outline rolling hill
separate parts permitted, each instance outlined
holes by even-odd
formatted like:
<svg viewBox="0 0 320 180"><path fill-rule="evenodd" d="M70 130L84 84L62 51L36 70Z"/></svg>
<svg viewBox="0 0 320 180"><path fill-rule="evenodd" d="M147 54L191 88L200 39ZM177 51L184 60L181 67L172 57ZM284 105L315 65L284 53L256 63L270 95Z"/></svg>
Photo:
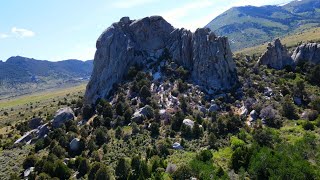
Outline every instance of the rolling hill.
<svg viewBox="0 0 320 180"><path fill-rule="evenodd" d="M261 44L271 40L276 37L280 37L290 33L295 33L304 31L304 30L319 26L320 20L320 0L296 0L284 5L265 6L257 7L253 6L235 7L228 10L214 19L206 26L212 30L217 34L229 37L230 43L232 50L239 50Z"/></svg>
<svg viewBox="0 0 320 180"><path fill-rule="evenodd" d="M5 62L0 62L0 98L6 98L18 95L26 94L34 92L48 89L52 88L67 87L71 85L78 84L84 82L88 80L91 74L93 66L93 60L86 61L74 60L65 60L56 62L52 62L44 60L39 60L18 56L11 57Z"/></svg>

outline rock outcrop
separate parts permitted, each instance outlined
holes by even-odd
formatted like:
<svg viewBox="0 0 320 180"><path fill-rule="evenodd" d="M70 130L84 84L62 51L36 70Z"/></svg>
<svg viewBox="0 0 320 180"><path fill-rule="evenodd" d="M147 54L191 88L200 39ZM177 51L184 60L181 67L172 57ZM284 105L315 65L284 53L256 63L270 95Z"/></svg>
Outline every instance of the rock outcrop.
<svg viewBox="0 0 320 180"><path fill-rule="evenodd" d="M59 127L66 122L70 120L74 120L75 116L73 110L69 107L64 107L66 108L62 108L57 111L55 115L53 120L52 121L52 126L53 128L57 128Z"/></svg>
<svg viewBox="0 0 320 180"><path fill-rule="evenodd" d="M320 44L314 43L310 43L306 44L303 44L295 49L292 56L291 56L295 63L295 64L299 64L303 62L308 62L314 64L320 64Z"/></svg>
<svg viewBox="0 0 320 180"><path fill-rule="evenodd" d="M122 18L119 22L112 24L98 39L96 45L97 49L95 55L93 72L85 94L85 100L87 104L94 104L98 98L106 98L112 89L114 84L121 82L129 67L135 64L140 64L145 65L148 59L156 60L167 51L172 59L178 64L191 71L191 77L195 83L201 86L210 93L231 89L236 85L238 81L235 64L232 58L232 54L226 37L218 37L208 29L199 28L195 33L184 29L176 29L172 26L160 16L153 16L137 20L131 20L127 17Z"/></svg>
<svg viewBox="0 0 320 180"><path fill-rule="evenodd" d="M258 61L257 64L260 65L265 65L271 68L279 70L284 68L287 66L294 66L294 63L287 50L287 48L282 45L279 39L277 39L273 42L275 43L269 43L267 49L267 50L261 57Z"/></svg>

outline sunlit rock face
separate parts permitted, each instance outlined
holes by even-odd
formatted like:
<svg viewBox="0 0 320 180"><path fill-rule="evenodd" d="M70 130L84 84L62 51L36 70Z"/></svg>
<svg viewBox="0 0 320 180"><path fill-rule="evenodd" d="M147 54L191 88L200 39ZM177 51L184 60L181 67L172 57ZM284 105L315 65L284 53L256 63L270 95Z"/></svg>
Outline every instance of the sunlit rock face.
<svg viewBox="0 0 320 180"><path fill-rule="evenodd" d="M191 31L183 29L176 29L169 23L160 16L152 16L137 20L131 20L127 17L123 17L119 22L113 24L101 34L97 41L93 72L85 94L85 102L89 104L94 104L98 98L106 98L115 84L121 82L126 74L129 67L135 64L146 64L148 59L156 59L163 55L167 51L172 59L178 64L191 71L191 77L195 84L199 85L205 89L208 93L213 93L231 89L237 85L238 80L235 63L234 63L228 41L226 37L218 37L208 29L203 28L197 29L193 34Z"/></svg>

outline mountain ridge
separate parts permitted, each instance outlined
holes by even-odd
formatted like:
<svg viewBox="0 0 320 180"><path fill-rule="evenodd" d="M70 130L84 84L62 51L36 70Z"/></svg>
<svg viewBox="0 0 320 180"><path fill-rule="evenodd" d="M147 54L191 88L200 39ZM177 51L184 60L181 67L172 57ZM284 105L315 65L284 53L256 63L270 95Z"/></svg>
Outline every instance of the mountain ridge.
<svg viewBox="0 0 320 180"><path fill-rule="evenodd" d="M1 61L0 64L0 82L1 86L0 91L0 97L7 97L9 96L30 93L35 91L49 89L66 85L68 86L73 84L77 84L88 80L91 74L93 66L93 60L83 61L73 59L54 62L49 61L45 60L37 60L33 58L29 58L20 56L13 56L9 58L5 62Z"/></svg>
<svg viewBox="0 0 320 180"><path fill-rule="evenodd" d="M250 47L270 41L277 37L290 33L302 31L304 29L308 29L312 27L319 26L320 20L319 21L320 13L320 3L316 0L306 0L302 1L292 1L284 5L269 5L257 7L255 6L243 6L231 8L214 19L204 27L209 28L218 35L228 36L230 41L230 45L233 51Z"/></svg>

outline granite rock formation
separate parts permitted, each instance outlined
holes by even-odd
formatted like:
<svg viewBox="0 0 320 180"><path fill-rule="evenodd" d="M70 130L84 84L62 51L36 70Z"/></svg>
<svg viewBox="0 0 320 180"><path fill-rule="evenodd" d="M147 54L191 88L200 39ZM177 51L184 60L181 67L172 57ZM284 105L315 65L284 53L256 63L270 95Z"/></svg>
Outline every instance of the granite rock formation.
<svg viewBox="0 0 320 180"><path fill-rule="evenodd" d="M175 62L180 65L189 70L194 83L201 86L209 93L215 93L233 88L238 82L235 63L234 63L228 41L226 37L218 37L208 29L200 28L193 32L183 29L176 29L169 23L160 16L152 16L137 20L131 20L127 17L123 17L119 22L112 24L98 39L96 45L97 49L95 55L93 72L85 94L85 103L90 104L94 104L98 98L106 98L112 89L114 84L121 82L129 67L135 64L146 64L147 59L152 59L156 60L167 51Z"/></svg>
<svg viewBox="0 0 320 180"><path fill-rule="evenodd" d="M309 43L307 44L303 44L295 49L292 56L291 56L295 63L296 64L298 64L304 62L308 62L314 64L320 64L320 44L314 43Z"/></svg>
<svg viewBox="0 0 320 180"><path fill-rule="evenodd" d="M276 39L273 43L269 43L267 49L267 50L261 57L258 61L257 64L260 65L265 65L271 68L279 70L289 66L293 67L294 65L294 63L288 52L286 47L282 45L279 39Z"/></svg>

